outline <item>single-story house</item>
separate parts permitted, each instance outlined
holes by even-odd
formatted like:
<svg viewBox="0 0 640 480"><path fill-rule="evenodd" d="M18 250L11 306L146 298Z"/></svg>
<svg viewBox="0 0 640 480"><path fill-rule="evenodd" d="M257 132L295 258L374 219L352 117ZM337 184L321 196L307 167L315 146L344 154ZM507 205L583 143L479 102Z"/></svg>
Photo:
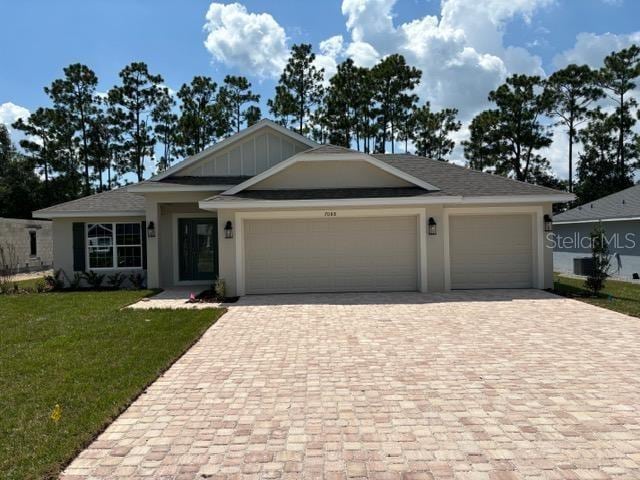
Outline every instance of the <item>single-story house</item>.
<svg viewBox="0 0 640 480"><path fill-rule="evenodd" d="M640 184L559 214L554 219L554 266L557 271L567 273L582 273L574 269L579 263L575 259L588 258L591 254L591 233L597 223L601 222L612 258L610 276L626 279L632 279L640 274Z"/></svg>
<svg viewBox="0 0 640 480"><path fill-rule="evenodd" d="M47 220L39 220L8 218L0 217L0 256L0 268L9 269L18 273L45 270L51 266L53 257L52 222Z"/></svg>
<svg viewBox="0 0 640 480"><path fill-rule="evenodd" d="M140 183L39 210L34 216L53 219L54 243L54 265L68 273L89 270L112 272L146 271L148 287L210 284L217 277L225 281L228 295L305 292L378 291L445 291L451 289L504 288L552 288L552 250L545 235L545 225L551 226L552 203L573 200L570 194L408 154L369 154L331 145L320 145L269 120L264 120Z"/></svg>

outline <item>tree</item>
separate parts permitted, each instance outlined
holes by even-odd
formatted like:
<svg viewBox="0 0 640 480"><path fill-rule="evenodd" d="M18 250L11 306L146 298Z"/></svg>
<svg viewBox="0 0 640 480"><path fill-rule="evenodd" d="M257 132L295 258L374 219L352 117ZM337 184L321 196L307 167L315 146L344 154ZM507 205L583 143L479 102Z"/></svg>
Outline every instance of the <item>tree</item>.
<svg viewBox="0 0 640 480"><path fill-rule="evenodd" d="M54 80L50 86L44 89L52 100L54 109L59 109L64 111L66 118L71 124L79 136L78 141L80 148L80 156L84 169L84 191L86 196L91 192L90 173L89 144L89 130L91 121L97 110L95 91L98 83L98 78L90 68L77 62L63 69L65 78Z"/></svg>
<svg viewBox="0 0 640 480"><path fill-rule="evenodd" d="M250 90L251 84L246 77L240 76L235 76L227 75L224 79L224 85L220 91L220 99L227 111L227 117L230 118L230 125L235 132L241 131L242 124L246 119L247 110L243 110L243 106L247 103L257 103L260 99L260 95L254 93Z"/></svg>
<svg viewBox="0 0 640 480"><path fill-rule="evenodd" d="M152 112L152 118L154 122L154 131L157 137L163 145L163 151L157 164L158 171L165 171L171 164L175 147L175 141L178 116L173 111L176 103L168 88L161 88L157 104Z"/></svg>
<svg viewBox="0 0 640 480"><path fill-rule="evenodd" d="M11 140L7 128L0 122L0 217L21 218L31 218L31 211L42 207L41 196L42 189L40 180L34 171L34 163L32 159L18 153Z"/></svg>
<svg viewBox="0 0 640 480"><path fill-rule="evenodd" d="M275 97L267 102L271 112L285 127L289 121L289 117L293 117L294 122L298 124L297 132L303 136L305 132L304 120L309 117L313 107L321 102L323 95L322 83L324 76L324 69L319 69L314 65L315 57L310 44L299 44L292 47L290 56L276 87Z"/></svg>
<svg viewBox="0 0 640 480"><path fill-rule="evenodd" d="M497 153L495 165L496 173L507 176L512 176L519 181L529 181L533 180L531 173L535 168L539 171L548 169L548 161L537 153L538 150L549 146L552 142L551 135L547 126L541 124L540 117L549 109L549 97L541 91L542 83L540 77L515 74L507 79L506 83L489 93L489 100L495 103L497 108L493 111L496 118L494 130L492 150Z"/></svg>
<svg viewBox="0 0 640 480"><path fill-rule="evenodd" d="M635 140L632 129L636 121L631 112L632 107L637 106L637 101L629 95L636 85L635 80L640 74L640 47L633 45L628 48L612 53L604 59L604 65L598 74L600 86L608 92L609 96L616 104L615 122L618 136L617 145L617 169L621 179L625 174L626 162L635 156L633 144Z"/></svg>
<svg viewBox="0 0 640 480"><path fill-rule="evenodd" d="M616 192L633 185L633 172L629 166L625 165L624 173L621 177L617 162L617 137L615 128L616 118L603 112L599 107L588 114L588 123L579 133L579 138L583 145L583 151L580 155L578 166L578 182L575 189L579 204L583 204Z"/></svg>
<svg viewBox="0 0 640 480"><path fill-rule="evenodd" d="M121 81L121 85L113 87L108 93L108 97L112 110L112 118L118 122L124 138L123 147L126 153L124 169L135 173L139 182L144 179L144 161L147 156L152 156L155 142L150 116L160 97L160 90L159 86L163 81L162 76L150 74L146 62L134 62L124 67L119 74Z"/></svg>
<svg viewBox="0 0 640 480"><path fill-rule="evenodd" d="M244 114L244 118L243 118L246 123L247 127L249 127L255 124L261 119L262 115L260 107L252 105L245 110Z"/></svg>
<svg viewBox="0 0 640 480"><path fill-rule="evenodd" d="M176 94L181 101L180 110L177 126L176 144L179 152L183 157L196 154L213 144L228 131L228 123L221 104L217 102L217 85L210 77L200 76L195 76L189 84L183 84Z"/></svg>
<svg viewBox="0 0 640 480"><path fill-rule="evenodd" d="M495 110L486 110L474 117L469 127L470 133L469 139L462 142L465 156L468 161L471 168L481 171L494 166L502 153L498 150L504 145L497 141L499 120L499 113Z"/></svg>
<svg viewBox="0 0 640 480"><path fill-rule="evenodd" d="M545 86L550 99L550 115L558 119L557 124L566 127L568 137L569 191L573 192L573 147L576 137L576 127L586 121L589 105L603 95L602 90L594 83L595 79L594 72L586 65L580 66L573 64L552 74L546 82Z"/></svg>
<svg viewBox="0 0 640 480"><path fill-rule="evenodd" d="M337 72L330 78L323 104L324 112L324 119L328 132L329 141L333 144L350 147L353 135L359 140L356 133L358 121L357 115L361 92L359 91L360 79L359 69L355 65L352 59L348 59L337 66Z"/></svg>
<svg viewBox="0 0 640 480"><path fill-rule="evenodd" d="M591 292L596 297L604 287L605 281L609 273L610 268L611 258L604 228L600 222L594 228L590 235L592 254L592 269L585 281L585 285Z"/></svg>
<svg viewBox="0 0 640 480"><path fill-rule="evenodd" d="M406 117L407 111L413 107L418 97L410 92L419 84L422 72L416 68L408 66L403 56L398 54L392 54L382 60L371 69L371 75L373 83L373 97L376 104L375 110L378 130L376 152L385 153L387 140L391 140L391 152L394 153L394 143L400 126Z"/></svg>
<svg viewBox="0 0 640 480"><path fill-rule="evenodd" d="M456 120L458 110L454 108L446 108L438 112L432 111L428 101L423 106L415 110L413 122L414 128L413 138L415 143L417 155L424 156L441 161L447 161L447 157L452 151L455 146L455 142L449 137L450 133L460 130L462 123Z"/></svg>

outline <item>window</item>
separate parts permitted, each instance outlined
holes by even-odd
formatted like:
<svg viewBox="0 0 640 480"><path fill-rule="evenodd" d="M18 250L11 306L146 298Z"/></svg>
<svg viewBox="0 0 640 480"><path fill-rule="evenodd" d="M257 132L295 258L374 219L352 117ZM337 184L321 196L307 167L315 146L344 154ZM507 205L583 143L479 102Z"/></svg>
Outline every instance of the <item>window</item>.
<svg viewBox="0 0 640 480"><path fill-rule="evenodd" d="M37 242L36 231L29 231L30 243L30 256L37 256Z"/></svg>
<svg viewBox="0 0 640 480"><path fill-rule="evenodd" d="M101 224L87 224L87 241L89 269L105 268L142 268L142 232L140 223L103 223Z"/></svg>

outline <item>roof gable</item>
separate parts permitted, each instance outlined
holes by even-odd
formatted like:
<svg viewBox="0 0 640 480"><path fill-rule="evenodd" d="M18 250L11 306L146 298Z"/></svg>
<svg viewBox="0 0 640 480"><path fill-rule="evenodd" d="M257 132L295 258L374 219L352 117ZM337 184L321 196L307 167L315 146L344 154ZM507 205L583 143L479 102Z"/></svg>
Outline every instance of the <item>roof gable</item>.
<svg viewBox="0 0 640 480"><path fill-rule="evenodd" d="M266 190L281 189L364 188L390 188L419 187L429 191L436 191L440 189L425 181L415 177L370 155L340 147L325 145L298 154L282 162L254 177L226 191L223 195L233 195L248 189L262 189Z"/></svg>
<svg viewBox="0 0 640 480"><path fill-rule="evenodd" d="M302 151L317 146L315 142L288 129L268 119L264 119L251 126L217 143L197 154L187 158L163 172L151 178L150 181L159 181L171 176L253 176L288 158Z"/></svg>

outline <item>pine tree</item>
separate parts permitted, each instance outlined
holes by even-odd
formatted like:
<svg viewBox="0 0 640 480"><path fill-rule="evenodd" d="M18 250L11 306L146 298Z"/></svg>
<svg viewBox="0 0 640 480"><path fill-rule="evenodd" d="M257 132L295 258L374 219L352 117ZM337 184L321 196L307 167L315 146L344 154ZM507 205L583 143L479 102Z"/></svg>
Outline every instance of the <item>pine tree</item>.
<svg viewBox="0 0 640 480"><path fill-rule="evenodd" d="M157 137L162 144L163 148L159 161L157 163L157 171L163 171L170 167L175 149L175 136L178 118L173 110L176 104L168 88L164 87L160 91L160 95L157 103L152 113L152 117L154 122L154 131Z"/></svg>
<svg viewBox="0 0 640 480"><path fill-rule="evenodd" d="M312 109L322 101L323 93L322 83L324 76L324 69L319 69L314 65L315 55L310 44L301 44L292 46L291 54L277 85L275 96L267 102L271 112L283 125L288 126L290 116L297 125L297 130L300 135L305 134L305 120L309 118Z"/></svg>
<svg viewBox="0 0 640 480"><path fill-rule="evenodd" d="M251 91L251 84L246 77L227 75L224 80L224 84L220 91L220 100L223 104L231 127L231 131L240 132L243 123L246 119L247 110L243 108L246 103L258 103L261 95L255 94Z"/></svg>
<svg viewBox="0 0 640 480"><path fill-rule="evenodd" d="M417 101L417 96L411 93L419 83L422 72L416 68L408 66L403 56L398 54L392 54L382 60L371 69L371 76L373 80L374 90L373 98L376 103L377 139L376 152L385 153L387 141L391 141L391 153L395 151L394 145L397 133L407 113Z"/></svg>
<svg viewBox="0 0 640 480"><path fill-rule="evenodd" d="M514 75L507 79L505 83L489 94L489 100L496 104L495 114L496 118L494 141L494 149L498 154L495 165L496 173L507 176L511 176L520 181L534 181L533 171L546 171L549 164L548 160L537 153L541 149L547 147L552 143L551 134L548 127L541 122L542 115L549 109L549 96L539 91L542 85L541 80L538 76Z"/></svg>
<svg viewBox="0 0 640 480"><path fill-rule="evenodd" d="M118 122L124 138L123 146L126 153L124 170L136 173L138 182L144 180L144 162L146 157L153 155L155 140L150 116L160 97L160 85L163 81L162 76L151 74L146 63L142 62L133 62L125 67L119 74L121 81L121 85L113 87L108 93L108 97L112 110L112 118Z"/></svg>
<svg viewBox="0 0 640 480"><path fill-rule="evenodd" d="M455 143L450 137L450 133L460 130L461 126L461 122L456 120L458 110L454 108L446 108L440 111L432 111L430 107L430 103L426 102L423 106L415 110L413 122L414 128L413 138L415 143L416 151L418 155L441 161L447 161L447 157L453 150Z"/></svg>
<svg viewBox="0 0 640 480"><path fill-rule="evenodd" d="M218 102L217 85L210 77L195 76L189 84L183 84L177 93L180 103L180 112L177 125L176 144L179 153L183 156L195 155L214 143L229 130L229 124L223 106Z"/></svg>
<svg viewBox="0 0 640 480"><path fill-rule="evenodd" d="M484 171L489 168L494 166L503 153L500 150L504 145L497 140L499 119L499 113L495 110L486 110L474 117L469 127L470 133L468 140L463 141L464 153L470 167L479 171Z"/></svg>
<svg viewBox="0 0 640 480"><path fill-rule="evenodd" d="M631 92L636 86L635 82L640 74L640 47L633 45L628 48L612 53L604 59L604 66L599 72L598 77L600 86L608 92L609 96L616 104L615 125L618 137L617 146L617 170L622 182L624 179L627 163L636 158L638 153L635 147L635 136L632 131L636 121L631 110L637 106L637 101L631 96Z"/></svg>
<svg viewBox="0 0 640 480"><path fill-rule="evenodd" d="M64 78L55 80L50 86L44 89L52 100L54 109L63 110L66 117L77 133L79 146L79 156L82 160L84 171L84 192L87 196L91 190L90 176L89 131L92 118L97 113L97 98L95 93L98 82L98 78L93 71L85 65L77 63L64 68Z"/></svg>
<svg viewBox="0 0 640 480"><path fill-rule="evenodd" d="M596 85L594 72L586 65L580 66L573 64L552 74L546 82L545 87L550 97L550 105L549 114L558 119L558 124L566 127L569 142L568 153L569 177L568 181L569 191L573 192L573 146L576 140L577 127L586 121L590 104L602 97L602 90Z"/></svg>

